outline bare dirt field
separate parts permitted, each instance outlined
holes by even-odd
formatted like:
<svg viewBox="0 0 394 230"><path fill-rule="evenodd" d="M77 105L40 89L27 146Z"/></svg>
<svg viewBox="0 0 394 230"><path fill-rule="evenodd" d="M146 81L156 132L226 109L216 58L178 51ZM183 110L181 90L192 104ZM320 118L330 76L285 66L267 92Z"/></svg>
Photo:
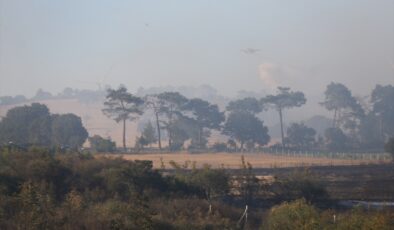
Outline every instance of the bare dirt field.
<svg viewBox="0 0 394 230"><path fill-rule="evenodd" d="M233 169L239 168L241 164L241 156L243 155L246 162L252 163L253 168L279 168L288 167L311 166L349 165L375 164L382 163L387 163L379 160L362 160L340 159L334 159L322 157L288 156L281 156L264 153L203 153L193 154L185 152L181 152L177 153L156 153L134 154L117 154L105 155L112 157L121 157L128 160L148 160L152 161L155 168L162 168L162 161L165 168L169 169L171 168L170 161L173 161L180 165L185 165L185 162L188 162L190 168L193 163L198 167L202 167L204 164L208 164L215 168L223 167Z"/></svg>

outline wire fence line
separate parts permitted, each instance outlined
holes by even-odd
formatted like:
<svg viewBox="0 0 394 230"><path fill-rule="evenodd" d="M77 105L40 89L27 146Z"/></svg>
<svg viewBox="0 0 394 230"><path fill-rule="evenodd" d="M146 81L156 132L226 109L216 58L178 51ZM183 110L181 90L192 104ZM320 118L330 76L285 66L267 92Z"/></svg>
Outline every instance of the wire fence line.
<svg viewBox="0 0 394 230"><path fill-rule="evenodd" d="M244 154L269 154L275 156L301 157L316 158L343 159L348 160L359 160L382 161L391 161L393 156L389 153L385 152L351 152L331 151L305 150L298 150L275 148L265 148L263 149L255 149L241 152L239 151L236 152L232 151L224 151L229 154L233 153ZM161 150L157 148L149 148L141 150L137 150L133 148L129 148L125 152L124 149L120 149L120 152L127 154L146 154L159 153L166 154L177 153L171 151L165 150ZM214 154L218 152L210 149L197 149L186 151L191 154L208 153ZM183 150L178 152L184 152Z"/></svg>
<svg viewBox="0 0 394 230"><path fill-rule="evenodd" d="M279 149L266 149L262 152L269 154L281 156L303 157L320 158L338 159L355 160L360 160L387 161L392 160L392 155L388 153L384 152L330 152L301 150Z"/></svg>

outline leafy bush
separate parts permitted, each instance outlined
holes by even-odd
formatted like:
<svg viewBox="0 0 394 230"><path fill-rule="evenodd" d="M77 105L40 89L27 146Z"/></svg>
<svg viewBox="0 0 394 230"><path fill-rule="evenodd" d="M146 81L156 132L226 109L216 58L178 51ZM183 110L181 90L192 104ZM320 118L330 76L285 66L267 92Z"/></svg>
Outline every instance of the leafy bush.
<svg viewBox="0 0 394 230"><path fill-rule="evenodd" d="M223 152L227 151L227 145L226 143L222 143L216 142L218 143L214 143L211 148L214 152Z"/></svg>
<svg viewBox="0 0 394 230"><path fill-rule="evenodd" d="M280 205L272 207L269 212L267 221L268 225L268 229L292 229L296 230L321 229L321 225L318 211L311 205L307 203L305 199L301 199L288 203L286 202Z"/></svg>
<svg viewBox="0 0 394 230"><path fill-rule="evenodd" d="M302 170L297 170L285 177L279 178L274 187L274 192L279 200L291 200L303 198L310 202L316 202L320 200L328 199L328 194L325 188L319 181L316 174L315 175L306 168Z"/></svg>
<svg viewBox="0 0 394 230"><path fill-rule="evenodd" d="M385 230L392 229L393 219L388 212L384 211L366 211L359 207L355 207L348 211L340 213L336 213L332 211L325 211L321 213L321 220L326 230L327 229L336 229L340 230L355 229L374 229ZM335 215L335 220L333 219Z"/></svg>
<svg viewBox="0 0 394 230"><path fill-rule="evenodd" d="M371 211L366 212L360 207L356 207L349 211L343 211L338 213L332 210L321 212L312 205L308 203L305 199L300 199L289 203L285 202L270 209L267 218L266 228L269 229L332 229L344 230L351 229L390 229L393 223L392 214L390 216L389 212Z"/></svg>
<svg viewBox="0 0 394 230"><path fill-rule="evenodd" d="M91 148L95 151L98 152L109 152L111 153L116 151L116 145L114 141L112 141L109 139L102 138L102 137L98 135L94 135L93 137L89 137L88 139L90 143Z"/></svg>

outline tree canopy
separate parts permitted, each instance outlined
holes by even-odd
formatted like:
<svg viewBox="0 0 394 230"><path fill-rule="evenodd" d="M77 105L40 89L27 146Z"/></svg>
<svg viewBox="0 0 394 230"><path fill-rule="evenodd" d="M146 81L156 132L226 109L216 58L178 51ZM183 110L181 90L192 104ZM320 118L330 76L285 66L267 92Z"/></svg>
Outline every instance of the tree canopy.
<svg viewBox="0 0 394 230"><path fill-rule="evenodd" d="M214 129L219 130L220 128L220 124L224 121L225 117L224 118L224 113L219 111L219 109L217 105L210 104L210 103L201 99L196 98L188 101L184 107L187 110L191 111L191 117L194 121L198 127L198 145L202 148L203 140L202 142L204 128L210 129Z"/></svg>
<svg viewBox="0 0 394 230"><path fill-rule="evenodd" d="M140 115L143 113L142 109L143 101L140 97L135 96L128 92L126 87L120 86L117 90L109 88L107 91L106 101L104 103L104 109L102 110L104 114L118 122L122 121L123 125L123 141L122 141L124 150L126 147L126 121L128 120L132 121L136 119Z"/></svg>
<svg viewBox="0 0 394 230"><path fill-rule="evenodd" d="M172 147L175 131L179 131L179 128L175 127L175 121L184 115L183 114L184 107L188 100L186 97L177 92L164 92L157 95L157 97L160 101L160 109L167 119L162 119L162 127L167 131L168 137L168 143L169 149L174 149Z"/></svg>
<svg viewBox="0 0 394 230"><path fill-rule="evenodd" d="M282 145L285 146L284 130L283 125L283 110L295 107L299 107L305 104L306 103L306 99L303 93L298 91L294 92L289 90L291 89L290 88L284 87L278 87L278 93L275 95L269 95L261 99L261 103L264 105L269 105L277 110L279 114L280 125L281 129L281 133Z"/></svg>
<svg viewBox="0 0 394 230"><path fill-rule="evenodd" d="M390 85L383 86L377 85L373 91L371 97L371 101L373 104L373 112L381 121L381 132L386 138L394 136L394 86Z"/></svg>
<svg viewBox="0 0 394 230"><path fill-rule="evenodd" d="M338 128L330 128L325 131L325 143L328 150L333 151L341 151L347 149L348 145L348 137L344 134L342 130Z"/></svg>
<svg viewBox="0 0 394 230"><path fill-rule="evenodd" d="M44 104L34 103L29 106L28 105L14 108L10 109L2 120L0 124L0 138L4 144L10 142L21 145L38 145L49 146L51 142L51 119L50 115L49 110Z"/></svg>
<svg viewBox="0 0 394 230"><path fill-rule="evenodd" d="M81 118L73 114L67 114L57 115L57 114L52 116L52 143L56 146L68 146L72 148L76 148L83 145L88 136L88 132L86 130L82 125Z"/></svg>
<svg viewBox="0 0 394 230"><path fill-rule="evenodd" d="M64 115L55 114L51 115L48 108L42 104L34 103L29 106L16 107L8 111L6 116L0 123L0 142L7 143L11 142L15 144L22 145L55 146L67 146L73 148L81 147L88 135L87 131L83 126L80 118L73 114L62 114Z"/></svg>
<svg viewBox="0 0 394 230"><path fill-rule="evenodd" d="M334 111L333 124L333 128L338 127L338 121L345 121L345 118L349 117L361 117L365 114L362 108L355 98L352 96L351 92L347 87L340 83L335 83L331 82L327 87L325 91L325 101L320 104L330 111Z"/></svg>
<svg viewBox="0 0 394 230"><path fill-rule="evenodd" d="M91 149L98 152L114 152L116 149L116 143L114 142L109 139L104 138L98 135L94 135L94 136L88 138L90 145Z"/></svg>
<svg viewBox="0 0 394 230"><path fill-rule="evenodd" d="M155 143L157 141L156 132L154 127L150 121L144 126L142 133L142 137L146 140L147 145L149 145Z"/></svg>
<svg viewBox="0 0 394 230"><path fill-rule="evenodd" d="M240 142L240 148L242 152L244 147L245 142L249 142L256 143L260 145L264 145L268 143L270 139L267 127L264 126L262 121L260 120L254 115L248 112L243 112L239 111L230 113L224 126L223 133L235 139Z"/></svg>
<svg viewBox="0 0 394 230"><path fill-rule="evenodd" d="M251 97L247 97L245 98L236 100L229 102L229 103L226 108L227 111L232 111L230 112L239 111L246 111L255 114L262 112L263 108L261 103L255 98Z"/></svg>
<svg viewBox="0 0 394 230"><path fill-rule="evenodd" d="M315 139L316 131L312 128L307 127L306 125L302 123L298 124L299 123L293 123L287 130L287 134L286 143L290 146L288 147L292 147L300 149L308 149L312 147L315 143Z"/></svg>
<svg viewBox="0 0 394 230"><path fill-rule="evenodd" d="M164 100L161 99L158 94L155 94L151 95L147 95L144 97L144 101L145 109L151 109L153 113L155 118L155 122L157 133L158 146L160 150L162 149L161 136L161 124L162 122L161 117L164 112L164 108L165 108L164 104Z"/></svg>

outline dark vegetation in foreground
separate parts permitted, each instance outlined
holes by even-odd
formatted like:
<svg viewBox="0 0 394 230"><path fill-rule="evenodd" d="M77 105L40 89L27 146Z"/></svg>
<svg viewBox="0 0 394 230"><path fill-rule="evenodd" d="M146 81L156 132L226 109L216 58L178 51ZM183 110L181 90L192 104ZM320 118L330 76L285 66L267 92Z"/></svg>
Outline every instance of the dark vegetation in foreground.
<svg viewBox="0 0 394 230"><path fill-rule="evenodd" d="M187 170L175 164L173 173L166 173L152 169L152 163L148 161L127 161L122 159L98 158L88 153L71 153L67 154L53 153L45 149L32 148L26 151L3 149L0 156L0 229L388 229L393 226L394 214L392 210L364 210L360 207L349 210L336 208L330 193L319 179L319 175L308 169L300 169L290 173L278 173L273 180L256 176L251 164L242 160L237 173L223 169L213 169L206 165L203 169L192 168Z"/></svg>

